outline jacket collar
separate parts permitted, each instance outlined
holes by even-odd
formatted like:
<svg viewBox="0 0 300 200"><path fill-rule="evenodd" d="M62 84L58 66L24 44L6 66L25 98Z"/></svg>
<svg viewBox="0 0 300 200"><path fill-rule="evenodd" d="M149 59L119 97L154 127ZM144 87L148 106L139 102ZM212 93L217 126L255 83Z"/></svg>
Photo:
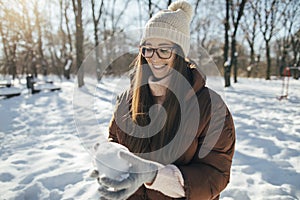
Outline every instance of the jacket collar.
<svg viewBox="0 0 300 200"><path fill-rule="evenodd" d="M188 92L186 96L186 100L189 100L192 96L203 88L205 87L206 82L206 78L205 74L201 71L199 67L197 67L194 63L190 63L189 66L191 70L193 78L193 82L192 89L189 91Z"/></svg>

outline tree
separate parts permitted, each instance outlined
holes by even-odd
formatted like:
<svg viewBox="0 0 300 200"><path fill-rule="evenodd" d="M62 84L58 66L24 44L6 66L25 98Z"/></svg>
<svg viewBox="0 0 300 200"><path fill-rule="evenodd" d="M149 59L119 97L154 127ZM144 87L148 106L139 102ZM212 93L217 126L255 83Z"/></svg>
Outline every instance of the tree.
<svg viewBox="0 0 300 200"><path fill-rule="evenodd" d="M208 10L209 10L213 12L213 9L210 9L209 5L205 1L205 8L204 6L200 6L201 0L197 0L195 3L194 10L194 15L192 19L191 25L191 35L196 33L197 43L198 44L199 44L203 47L209 51L209 40L211 40L210 35L211 37L214 31L215 31L215 27L213 27L213 21L217 20L211 17L207 17L210 15L208 13L204 13Z"/></svg>
<svg viewBox="0 0 300 200"><path fill-rule="evenodd" d="M300 67L300 28L296 33L292 35L291 40L291 44L293 51L293 62L295 67ZM299 69L297 74L295 74L295 78L299 79Z"/></svg>
<svg viewBox="0 0 300 200"><path fill-rule="evenodd" d="M231 68L233 64L234 66L234 82L237 82L237 62L236 41L236 35L238 30L239 24L240 21L243 15L245 5L247 1L248 0L243 0L239 1L234 4L233 0L226 0L226 9L225 30L225 37L224 58L224 68L225 87L229 87L231 85L230 82L230 78ZM230 43L231 51L231 56L230 61L228 60L229 38L229 33L228 35L230 24L230 16L231 18L231 24L233 28L232 30L231 37L231 45Z"/></svg>
<svg viewBox="0 0 300 200"><path fill-rule="evenodd" d="M70 22L68 14L68 11L70 6L70 2L66 0L59 0L59 6L60 10L59 17L60 18L59 23L59 32L62 42L62 47L61 54L64 55L69 55L72 53L73 49L72 38L70 28ZM66 28L66 32L65 30Z"/></svg>
<svg viewBox="0 0 300 200"><path fill-rule="evenodd" d="M37 41L38 44L37 45L38 58L37 62L39 63L42 68L43 74L45 77L47 74L47 72L48 64L44 56L43 44L43 40L42 29L43 24L42 24L44 21L43 17L40 12L38 5L38 0L34 1L34 6L33 4L34 9L33 10L35 18L35 26L37 33L38 38Z"/></svg>
<svg viewBox="0 0 300 200"><path fill-rule="evenodd" d="M1 11L0 18L0 33L3 50L3 53L5 57L4 62L5 69L5 73L12 75L12 78L15 79L17 74L17 48L19 44L20 38L20 29L19 31L20 19L21 17L19 13L13 9L10 9L4 6L6 5L1 1L0 2L0 8L2 12Z"/></svg>
<svg viewBox="0 0 300 200"><path fill-rule="evenodd" d="M62 42L61 57L58 61L61 66L63 63L63 72L64 76L66 79L70 79L71 68L73 63L73 58L72 53L73 55L73 49L72 38L70 28L70 22L68 14L68 12L70 5L69 1L65 0L59 0L60 8L60 33ZM65 31L63 27L67 28L66 29L66 33Z"/></svg>
<svg viewBox="0 0 300 200"><path fill-rule="evenodd" d="M67 12L69 8L69 4L68 1L65 1L65 5L63 13L64 15L65 21L65 25L67 30L67 34L69 49L70 54L72 54L73 50L73 44L71 34L69 22L70 21L68 16L68 12Z"/></svg>
<svg viewBox="0 0 300 200"><path fill-rule="evenodd" d="M224 40L224 51L223 55L224 59L224 71L225 87L229 87L230 85L230 78L231 68L231 64L228 63L230 62L228 58L229 50L229 31L230 25L229 27L230 14L229 16L230 10L230 0L225 0L226 6L226 14L224 22L224 26L225 32L224 30L225 35Z"/></svg>
<svg viewBox="0 0 300 200"><path fill-rule="evenodd" d="M80 0L72 0L74 15L75 15L76 33L76 65L77 69L78 87L82 87L84 84L84 73L83 69L80 69L80 67L83 61L84 57L84 47L83 49L84 37L83 27L82 18L82 1Z"/></svg>
<svg viewBox="0 0 300 200"><path fill-rule="evenodd" d="M250 77L252 71L254 66L256 68L255 71L257 71L257 64L256 66L257 60L255 59L257 59L255 51L255 44L258 32L257 29L257 15L255 11L256 6L258 1L250 1L250 5L249 3L248 6L247 10L251 17L244 17L241 23L241 28L244 34L244 38L245 38L250 49L250 61L249 65L250 69L247 69Z"/></svg>
<svg viewBox="0 0 300 200"><path fill-rule="evenodd" d="M287 7L284 13L283 14L283 18L284 22L283 24L285 32L285 34L282 39L283 39L283 44L282 61L281 59L282 64L286 64L286 58L288 54L290 48L292 58L288 63L288 65L296 67L297 65L297 54L300 54L299 51L300 50L299 45L300 47L299 40L299 30L298 33L298 39L297 36L297 26L299 26L300 14L300 5L298 1L296 0L290 0L284 3ZM294 77L298 79L298 70L292 70L296 73L293 73Z"/></svg>
<svg viewBox="0 0 300 200"><path fill-rule="evenodd" d="M241 0L241 2L238 2L234 5L232 5L231 10L231 15L233 27L233 32L231 36L231 56L232 60L231 64L234 64L234 80L235 84L237 81L237 60L236 41L236 37L239 25L239 23L243 15L244 10L247 0ZM235 12L237 12L237 17L235 13Z"/></svg>
<svg viewBox="0 0 300 200"><path fill-rule="evenodd" d="M148 7L149 13L148 11L149 15L149 20L151 18L153 14L152 1L153 0L148 0Z"/></svg>
<svg viewBox="0 0 300 200"><path fill-rule="evenodd" d="M258 5L255 9L255 11L258 17L259 27L260 31L262 34L265 44L267 65L266 74L266 80L270 80L271 70L271 59L270 42L276 32L276 23L281 20L279 19L281 14L278 11L278 6L279 0L271 0L273 1L265 0L260 0L262 1L258 1Z"/></svg>
<svg viewBox="0 0 300 200"><path fill-rule="evenodd" d="M122 11L118 11L117 9L118 7L116 5L117 0L112 0L112 4L110 13L109 14L107 13L109 15L111 24L111 36L114 36L117 31L123 30L124 27L122 28L121 29L119 25L120 21L124 15L125 12L131 0L126 0L124 3L124 7L120 9ZM108 8L107 9L108 11Z"/></svg>
<svg viewBox="0 0 300 200"><path fill-rule="evenodd" d="M101 2L97 14L96 11L95 0L91 0L92 9L92 13L94 29L94 33L95 55L96 64L97 76L98 80L100 80L102 75L101 65L99 57L100 55L99 49L98 47L99 43L99 39L98 35L100 30L99 29L99 22L103 13L103 8L104 4L103 0Z"/></svg>

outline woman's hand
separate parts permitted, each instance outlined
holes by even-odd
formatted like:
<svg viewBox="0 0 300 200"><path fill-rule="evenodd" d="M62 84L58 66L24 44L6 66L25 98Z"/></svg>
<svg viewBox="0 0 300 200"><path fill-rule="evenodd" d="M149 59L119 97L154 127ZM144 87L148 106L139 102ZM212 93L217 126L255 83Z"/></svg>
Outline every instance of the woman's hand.
<svg viewBox="0 0 300 200"><path fill-rule="evenodd" d="M126 199L132 195L136 191L137 191L140 186L145 183L151 184L154 180L156 176L158 169L164 165L151 161L143 159L129 152L120 152L120 157L125 160L126 160L130 163L130 167L128 172L129 176L122 180L115 180L108 177L100 177L99 180L100 187L98 189L101 196L100 199L110 199L115 200Z"/></svg>

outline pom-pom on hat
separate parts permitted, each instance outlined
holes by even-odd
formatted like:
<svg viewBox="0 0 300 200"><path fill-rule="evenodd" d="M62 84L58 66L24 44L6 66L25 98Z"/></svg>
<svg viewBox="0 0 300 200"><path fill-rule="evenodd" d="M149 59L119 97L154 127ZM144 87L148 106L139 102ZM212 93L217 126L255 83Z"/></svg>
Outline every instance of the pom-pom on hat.
<svg viewBox="0 0 300 200"><path fill-rule="evenodd" d="M142 39L140 40L142 45L147 39L152 38L160 38L169 40L174 43L180 46L184 52L184 56L188 55L190 47L190 23L192 19L193 15L193 9L191 5L186 1L181 0L171 3L167 10L160 11L153 16L147 23L144 30Z"/></svg>

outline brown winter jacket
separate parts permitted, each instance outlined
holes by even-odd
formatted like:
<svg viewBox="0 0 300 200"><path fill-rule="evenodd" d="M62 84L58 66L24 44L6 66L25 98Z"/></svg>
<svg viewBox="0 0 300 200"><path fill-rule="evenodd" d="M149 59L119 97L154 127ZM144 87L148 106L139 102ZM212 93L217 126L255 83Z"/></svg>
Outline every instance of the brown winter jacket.
<svg viewBox="0 0 300 200"><path fill-rule="evenodd" d="M213 91L205 86L205 78L195 69L191 69L193 75L194 89L198 99L198 103L200 114L200 118L197 133L190 145L183 155L174 163L180 170L184 179L184 183L185 197L180 199L196 200L219 199L220 192L226 187L229 182L232 159L234 153L235 137L235 131L232 117L221 97ZM148 189L143 186L141 186L136 193L129 198L131 200L140 200L144 199L155 200L170 200L171 198L164 195L161 192ZM110 124L109 131L109 137L112 141L120 143L126 146L124 139L125 134L117 125L115 118L113 117ZM123 100L129 101L131 97L128 92L127 95L122 95ZM187 129L185 134L189 134L189 130Z"/></svg>

